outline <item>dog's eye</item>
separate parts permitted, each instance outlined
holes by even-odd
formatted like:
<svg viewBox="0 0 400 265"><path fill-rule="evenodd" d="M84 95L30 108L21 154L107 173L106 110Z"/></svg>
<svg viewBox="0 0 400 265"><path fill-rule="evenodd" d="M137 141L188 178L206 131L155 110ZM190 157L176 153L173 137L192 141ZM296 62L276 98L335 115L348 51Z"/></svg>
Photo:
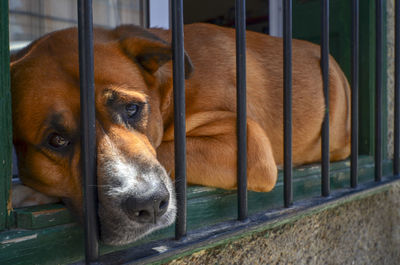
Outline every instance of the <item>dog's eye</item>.
<svg viewBox="0 0 400 265"><path fill-rule="evenodd" d="M126 112L128 116L128 118L133 118L139 111L139 105L134 103L129 103L131 104L127 104L125 107Z"/></svg>
<svg viewBox="0 0 400 265"><path fill-rule="evenodd" d="M68 146L70 142L65 138L59 134L55 133L54 133L49 136L49 140L48 141L49 145L55 148L60 148Z"/></svg>

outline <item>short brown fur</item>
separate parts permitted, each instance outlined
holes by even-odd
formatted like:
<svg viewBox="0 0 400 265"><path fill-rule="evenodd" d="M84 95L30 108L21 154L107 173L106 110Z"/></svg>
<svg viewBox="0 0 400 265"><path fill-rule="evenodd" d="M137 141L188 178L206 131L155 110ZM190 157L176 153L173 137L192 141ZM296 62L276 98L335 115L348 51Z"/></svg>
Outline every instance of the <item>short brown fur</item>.
<svg viewBox="0 0 400 265"><path fill-rule="evenodd" d="M159 29L149 29L149 36L133 37L141 32L129 25L113 30L95 29L95 72L97 127L97 139L99 156L108 152L105 137L110 137L124 154L131 157L137 154L150 163L157 158L166 169L174 177L173 119L171 53L169 45L171 32ZM17 55L11 64L13 107L14 139L19 159L21 177L24 183L46 194L63 198L75 208L80 209L82 197L79 167L80 152L79 145L74 145L74 151L67 156L60 156L39 147L46 134L43 130L50 113L63 113L61 120L64 127L79 143L79 83L77 41L76 29L69 29L45 36ZM236 105L235 30L204 24L185 25L185 43L187 72L186 90L187 174L189 183L231 189L236 187ZM274 187L277 177L277 165L283 164L283 82L282 39L247 31L247 82L248 188L255 191L269 191ZM325 111L320 63L320 47L302 40L293 40L293 162L297 165L319 161L321 157L321 126ZM330 57L329 83L330 89L330 150L331 160L342 160L350 154L350 91L348 83L338 64ZM107 93L110 89L126 93L127 100L136 97L128 91L133 91L147 100L150 108L147 118L141 121L140 129L133 131L113 121L106 108ZM192 71L190 59L194 67Z"/></svg>

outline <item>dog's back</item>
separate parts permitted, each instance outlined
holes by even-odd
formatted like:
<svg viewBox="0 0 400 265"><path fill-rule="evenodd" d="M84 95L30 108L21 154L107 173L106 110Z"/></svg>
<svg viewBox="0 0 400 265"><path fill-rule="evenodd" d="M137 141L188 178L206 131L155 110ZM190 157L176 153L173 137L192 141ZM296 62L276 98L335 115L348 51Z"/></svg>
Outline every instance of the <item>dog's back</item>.
<svg viewBox="0 0 400 265"><path fill-rule="evenodd" d="M236 88L235 33L234 29L220 27L208 24L192 24L185 26L185 49L189 55L195 68L193 76L186 81L187 105L187 114L207 111L236 111ZM267 134L272 146L274 157L277 164L283 164L283 40L269 35L246 31L247 61L247 113L249 118L257 122ZM300 164L313 162L321 160L321 127L325 111L320 63L320 47L307 41L293 40L293 163ZM350 155L350 89L345 76L333 57L330 57L329 79L330 99L330 142L331 160L342 160ZM169 42L170 37L168 32L157 29L152 31Z"/></svg>

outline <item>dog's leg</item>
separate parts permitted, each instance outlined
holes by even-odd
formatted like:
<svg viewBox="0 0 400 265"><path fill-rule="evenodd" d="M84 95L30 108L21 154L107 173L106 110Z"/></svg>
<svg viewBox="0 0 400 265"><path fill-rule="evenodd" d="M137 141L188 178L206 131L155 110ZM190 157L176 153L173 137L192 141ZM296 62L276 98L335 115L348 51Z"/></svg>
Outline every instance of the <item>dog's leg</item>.
<svg viewBox="0 0 400 265"><path fill-rule="evenodd" d="M237 182L236 164L237 160L236 131L236 115L228 112L218 112L210 123L210 113L197 114L190 116L187 121L187 175L188 183L230 189L236 188ZM255 121L248 119L247 124L248 179L248 189L255 191L269 191L274 187L277 177L277 170L269 140L265 132ZM157 150L157 156L160 161L171 174L174 179L174 148L173 141L164 141Z"/></svg>

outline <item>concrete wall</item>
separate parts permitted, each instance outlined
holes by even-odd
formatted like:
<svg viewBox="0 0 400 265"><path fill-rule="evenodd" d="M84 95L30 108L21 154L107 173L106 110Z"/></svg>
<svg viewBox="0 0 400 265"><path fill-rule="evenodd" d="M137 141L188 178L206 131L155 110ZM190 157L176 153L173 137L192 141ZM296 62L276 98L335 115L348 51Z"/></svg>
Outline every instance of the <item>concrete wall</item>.
<svg viewBox="0 0 400 265"><path fill-rule="evenodd" d="M299 220L294 223L263 232L257 233L234 242L211 249L201 251L192 255L167 263L171 265L196 264L293 264L297 265L304 264L335 264L339 265L348 264L370 264L389 265L400 264L400 183L396 183L390 190L325 211Z"/></svg>

